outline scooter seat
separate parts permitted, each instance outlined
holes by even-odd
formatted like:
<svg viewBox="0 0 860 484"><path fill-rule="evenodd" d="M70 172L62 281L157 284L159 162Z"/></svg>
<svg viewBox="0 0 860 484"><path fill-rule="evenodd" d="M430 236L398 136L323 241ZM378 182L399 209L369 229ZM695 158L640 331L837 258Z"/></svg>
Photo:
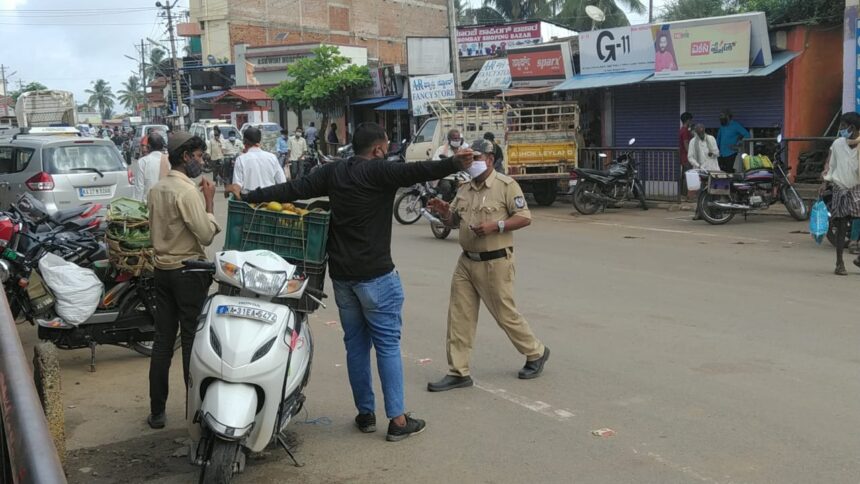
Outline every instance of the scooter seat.
<svg viewBox="0 0 860 484"><path fill-rule="evenodd" d="M586 174L594 175L604 177L608 177L610 176L610 172L608 170L604 170L590 169L580 168L579 171Z"/></svg>

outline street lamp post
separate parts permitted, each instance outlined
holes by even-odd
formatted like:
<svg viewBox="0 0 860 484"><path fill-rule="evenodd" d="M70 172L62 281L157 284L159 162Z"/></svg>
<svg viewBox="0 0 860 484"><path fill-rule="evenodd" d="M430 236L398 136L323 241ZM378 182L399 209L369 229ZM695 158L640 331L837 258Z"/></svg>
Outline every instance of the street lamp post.
<svg viewBox="0 0 860 484"><path fill-rule="evenodd" d="M185 123L184 116L182 112L182 99L180 71L180 65L181 61L177 58L173 25L172 10L178 2L178 0L174 0L173 5L168 2L164 5L159 1L155 3L156 7L161 8L165 10L168 23L168 30L170 41L171 54L174 64L174 69L173 74L175 85L176 113L178 117L179 130L185 131Z"/></svg>

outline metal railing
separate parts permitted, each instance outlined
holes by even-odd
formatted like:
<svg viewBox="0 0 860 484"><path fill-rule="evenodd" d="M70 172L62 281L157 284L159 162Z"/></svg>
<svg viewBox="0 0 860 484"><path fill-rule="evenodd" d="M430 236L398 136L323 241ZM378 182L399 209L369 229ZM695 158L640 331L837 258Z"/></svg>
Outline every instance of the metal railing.
<svg viewBox="0 0 860 484"><path fill-rule="evenodd" d="M678 148L660 147L624 147L596 147L580 148L578 154L578 166L583 168L596 169L604 169L618 156L629 151L638 164L638 177L644 184L646 198L650 200L671 201L680 201L680 179L682 175ZM599 158L600 153L606 154L606 158Z"/></svg>
<svg viewBox="0 0 860 484"><path fill-rule="evenodd" d="M24 483L43 484L66 483L66 479L49 429L17 331L14 321L4 295L0 304L0 483L20 484Z"/></svg>
<svg viewBox="0 0 860 484"><path fill-rule="evenodd" d="M783 138L782 143L789 148L783 156L784 160L788 161L795 183L819 183L822 171L828 155L830 146L836 138L830 137L794 137L790 138ZM751 138L742 140L742 148L745 153L756 153L755 144L762 143L765 154L770 154L777 145L776 138Z"/></svg>

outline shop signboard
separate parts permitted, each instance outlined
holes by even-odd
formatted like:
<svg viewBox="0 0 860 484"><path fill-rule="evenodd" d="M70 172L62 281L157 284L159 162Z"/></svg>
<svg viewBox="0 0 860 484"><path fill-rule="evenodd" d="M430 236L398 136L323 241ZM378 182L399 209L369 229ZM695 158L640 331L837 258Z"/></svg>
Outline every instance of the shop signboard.
<svg viewBox="0 0 860 484"><path fill-rule="evenodd" d="M541 40L541 21L536 21L522 23L458 27L457 32L457 38L459 57L465 57L503 55L509 47L539 44Z"/></svg>
<svg viewBox="0 0 860 484"><path fill-rule="evenodd" d="M365 97L375 97L394 96L398 94L398 89L394 74L394 66L387 66L380 68L374 68L370 69L370 74L372 82L371 86L367 91Z"/></svg>
<svg viewBox="0 0 860 484"><path fill-rule="evenodd" d="M409 67L409 74L418 76L443 74L451 72L450 41L449 37L407 37L407 63Z"/></svg>
<svg viewBox="0 0 860 484"><path fill-rule="evenodd" d="M512 82L512 87L542 87L556 85L573 76L572 61L569 43L546 44L537 46L512 48L508 53L508 60Z"/></svg>
<svg viewBox="0 0 860 484"><path fill-rule="evenodd" d="M735 75L749 72L750 32L750 21L737 22L708 25L679 27L673 24L657 25L653 26L653 48L655 52L654 68L656 77L676 77L722 75Z"/></svg>
<svg viewBox="0 0 860 484"><path fill-rule="evenodd" d="M429 114L428 106L430 102L440 100L453 99L456 97L453 74L449 73L439 75L410 77L410 96L412 107L412 111L415 116L420 116Z"/></svg>
<svg viewBox="0 0 860 484"><path fill-rule="evenodd" d="M581 32L579 36L581 74L592 74L646 70L653 70L655 53L651 29L651 25L638 25L636 26Z"/></svg>
<svg viewBox="0 0 860 484"><path fill-rule="evenodd" d="M507 59L492 59L485 62L482 68L469 88L469 92L478 92L500 90L504 90L509 88L511 83L511 73Z"/></svg>

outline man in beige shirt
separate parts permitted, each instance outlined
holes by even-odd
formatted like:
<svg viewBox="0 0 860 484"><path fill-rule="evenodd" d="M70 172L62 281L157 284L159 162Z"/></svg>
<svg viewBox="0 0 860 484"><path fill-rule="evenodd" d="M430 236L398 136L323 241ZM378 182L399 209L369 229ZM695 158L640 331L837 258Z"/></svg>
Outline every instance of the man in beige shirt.
<svg viewBox="0 0 860 484"><path fill-rule="evenodd" d="M211 283L210 274L183 271L183 261L206 259L204 247L210 245L220 229L213 215L215 186L207 179L202 177L199 185L193 179L202 174L203 154L206 146L202 138L179 132L171 137L168 147L171 172L150 190L148 197L150 215L151 237L154 249L156 306L155 323L156 334L150 362L150 389L151 411L148 422L152 428L163 428L166 422L165 411L168 389L169 373L177 331L181 337L184 376L187 385L189 363L197 320Z"/></svg>
<svg viewBox="0 0 860 484"><path fill-rule="evenodd" d="M427 206L440 215L447 226L459 226L459 240L463 250L453 275L448 317L447 348L449 372L442 380L428 384L428 391L435 392L472 386L469 364L478 321L479 305L481 300L518 351L526 357L526 363L517 376L524 380L539 377L550 354L549 348L536 338L529 324L516 308L513 297L514 274L513 231L527 227L532 221L522 190L515 180L494 170L494 146L489 140L479 139L470 145L476 157L467 171L473 177L471 182L460 187L454 202L450 206L440 199L432 199Z"/></svg>

